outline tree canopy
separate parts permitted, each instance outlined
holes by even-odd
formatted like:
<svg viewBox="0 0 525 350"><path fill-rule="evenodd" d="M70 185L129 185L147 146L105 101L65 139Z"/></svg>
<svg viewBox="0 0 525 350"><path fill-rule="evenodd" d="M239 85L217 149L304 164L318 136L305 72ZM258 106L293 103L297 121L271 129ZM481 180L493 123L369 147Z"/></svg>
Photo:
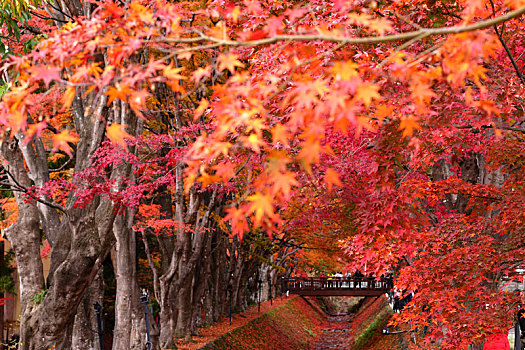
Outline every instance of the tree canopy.
<svg viewBox="0 0 525 350"><path fill-rule="evenodd" d="M48 16L40 19L52 28L31 52L8 56L1 71L8 90L0 102L0 122L6 184L17 196L19 221L7 231L20 265L38 250L41 228L52 247L53 269L48 281L23 280L35 290L48 286L50 303L28 309L33 334L46 333L45 345L65 344L55 326L39 324L37 315L50 315L56 296L77 305L112 246L128 238L119 223L130 232L155 232L164 267L156 268L150 259L160 306L166 309L174 292L182 306L192 292L183 287L194 282L200 263L215 240L212 230L230 235L223 258L233 271L241 253L249 267L255 254L276 262L298 247L339 251L332 268L394 274L396 289L416 293L413 301L395 321L418 326L430 325L429 339L441 339L443 348L459 348L482 341L487 335L510 328L519 295L505 291L503 284L514 279L524 260L523 228L525 195L523 164L525 160L524 72L524 1L475 0L455 1L250 1L173 2L160 0L87 2L70 0L59 6L51 1L46 4ZM8 0L2 15L25 19L28 3ZM175 334L185 336L193 327L180 307ZM91 276L71 289L63 289L61 282L74 274ZM19 236L28 230L33 232L31 246ZM161 344L174 335L161 332ZM311 253L306 259L327 259Z"/></svg>

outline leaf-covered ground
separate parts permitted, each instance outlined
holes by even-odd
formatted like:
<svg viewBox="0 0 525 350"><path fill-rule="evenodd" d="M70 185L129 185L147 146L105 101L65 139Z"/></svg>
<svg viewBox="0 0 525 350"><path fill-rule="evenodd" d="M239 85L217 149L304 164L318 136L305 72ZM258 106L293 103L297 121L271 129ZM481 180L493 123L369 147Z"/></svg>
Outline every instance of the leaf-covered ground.
<svg viewBox="0 0 525 350"><path fill-rule="evenodd" d="M212 326L199 329L200 336L194 337L192 343L186 343L181 341L177 344L179 349L184 350L192 350L199 349L209 343L234 330L244 326L251 321L272 310L276 309L289 302L296 297L289 297L282 300L279 298L273 300L273 305L268 301L261 303L261 311L259 313L257 304L241 314L232 314L232 324L229 323L229 318L224 318L219 322Z"/></svg>
<svg viewBox="0 0 525 350"><path fill-rule="evenodd" d="M228 332L202 348L208 350L230 350L234 349L245 350L261 350L265 349L272 350L276 349L285 350L300 350L313 349L318 340L318 337L321 333L321 328L325 321L325 317L311 306L303 298L295 297L287 301L273 309L254 318L247 322L242 326L230 332Z"/></svg>

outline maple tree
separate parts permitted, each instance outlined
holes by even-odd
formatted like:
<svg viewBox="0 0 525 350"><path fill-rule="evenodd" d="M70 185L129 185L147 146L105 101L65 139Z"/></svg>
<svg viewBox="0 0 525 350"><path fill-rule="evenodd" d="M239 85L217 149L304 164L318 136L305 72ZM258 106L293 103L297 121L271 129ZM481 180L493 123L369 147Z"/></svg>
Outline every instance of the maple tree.
<svg viewBox="0 0 525 350"><path fill-rule="evenodd" d="M107 2L67 0L47 3L46 36L30 53L10 56L2 67L6 91L0 103L0 123L5 137L1 147L5 170L18 207L18 221L5 231L15 251L22 289L22 336L24 349L85 348L82 302L101 294L100 269L112 247L116 286L115 348L140 347L145 332L138 302L139 288L133 261L139 235L149 259L153 248L162 252L160 267L148 260L154 279L155 296L161 308L160 346L173 347L173 336L186 337L195 332L204 298L211 321L224 311L224 286L232 284L239 309L248 302L246 287L253 284L262 260L287 258L306 227L329 236L322 244L344 249L349 270L373 271L377 276L395 269L397 288L417 292L413 302L398 319L416 326L430 323L430 337L440 339L443 347L456 348L482 341L485 336L509 326L517 296L502 292L499 282L522 264L523 172L523 26L520 17L525 11L524 1L389 1L385 2L327 1L296 2L216 1L207 3L156 1ZM51 273L44 282L39 251L42 230L51 247ZM2 12L24 20L28 2L9 1L19 12ZM44 288L48 291L42 303L36 306L30 299ZM48 157L55 151L60 166L50 169ZM209 284L206 276L219 276Z"/></svg>

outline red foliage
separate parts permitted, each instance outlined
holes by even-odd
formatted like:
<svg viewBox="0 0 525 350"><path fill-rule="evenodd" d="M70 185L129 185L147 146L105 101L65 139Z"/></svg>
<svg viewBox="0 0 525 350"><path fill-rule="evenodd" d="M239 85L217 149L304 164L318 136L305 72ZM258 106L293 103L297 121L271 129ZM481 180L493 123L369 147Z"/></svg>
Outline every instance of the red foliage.
<svg viewBox="0 0 525 350"><path fill-rule="evenodd" d="M0 126L10 137L40 137L44 129L69 111L76 96L92 94L101 107L88 116L104 124L110 141L94 153L92 167L66 180L55 180L28 193L31 199L47 196L59 202L74 196L79 207L102 195L122 207L138 208L157 190L177 191L176 184L183 177L185 191L204 191L208 186L231 198L226 218L230 220L232 233L241 237L249 227L258 227L277 237L304 233L305 226L339 241L331 243L345 250L349 270L357 269L378 274L395 271L397 289L417 292L413 302L398 319L416 326L430 323L430 337L444 339L443 348L459 348L509 326L517 297L501 290L500 283L511 277L524 258L523 233L525 195L523 106L524 86L522 55L523 51L523 21L516 20L525 10L523 1L496 1L493 8L480 0L465 0L452 3L423 0L384 2L353 1L265 2L218 0L206 3L158 1L133 1L125 9L116 2L99 2L92 19L80 18L52 32L30 55L13 56L3 69L18 78L0 103ZM131 138L120 124L104 120L102 110L120 102L145 120L155 112L150 106L159 85L194 106L180 109L185 125L177 125L177 131ZM46 147L71 154L76 136L62 129ZM151 223L145 214L140 224L160 231L181 225L156 213ZM133 178L110 178L108 167L133 166ZM467 165L475 159L479 175L472 178ZM286 208L297 209L297 203L305 206L290 216L282 215ZM137 61L136 53L146 49L154 54ZM104 47L104 62L95 58ZM175 58L192 64L174 65Z"/></svg>

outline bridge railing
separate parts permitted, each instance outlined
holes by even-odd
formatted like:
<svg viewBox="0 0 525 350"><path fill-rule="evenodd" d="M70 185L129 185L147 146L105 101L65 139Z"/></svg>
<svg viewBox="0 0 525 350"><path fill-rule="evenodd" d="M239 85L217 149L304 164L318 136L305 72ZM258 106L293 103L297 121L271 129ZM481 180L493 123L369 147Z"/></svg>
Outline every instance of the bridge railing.
<svg viewBox="0 0 525 350"><path fill-rule="evenodd" d="M382 278L378 279L371 277L315 277L305 278L297 277L295 278L287 278L283 279L283 283L284 291L288 291L292 292L297 291L333 290L363 290L388 291L393 287L392 280L388 278Z"/></svg>

